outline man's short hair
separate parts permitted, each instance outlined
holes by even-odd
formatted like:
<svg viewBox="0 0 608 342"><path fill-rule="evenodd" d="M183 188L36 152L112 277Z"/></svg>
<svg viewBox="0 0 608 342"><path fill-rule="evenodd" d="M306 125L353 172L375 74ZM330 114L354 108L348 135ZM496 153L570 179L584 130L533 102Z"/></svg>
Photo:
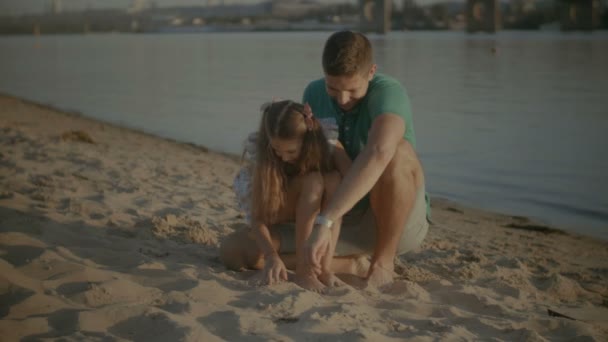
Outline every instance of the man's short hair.
<svg viewBox="0 0 608 342"><path fill-rule="evenodd" d="M341 31L333 34L328 38L323 51L322 60L323 67L325 74L332 76L351 76L357 73L364 75L369 71L373 63L371 42L362 34L350 31Z"/></svg>

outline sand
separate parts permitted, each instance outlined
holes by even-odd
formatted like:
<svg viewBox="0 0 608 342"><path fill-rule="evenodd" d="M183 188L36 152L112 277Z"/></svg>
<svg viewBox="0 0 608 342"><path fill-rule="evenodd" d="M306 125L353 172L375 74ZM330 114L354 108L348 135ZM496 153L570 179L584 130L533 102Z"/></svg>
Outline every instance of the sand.
<svg viewBox="0 0 608 342"><path fill-rule="evenodd" d="M62 338L66 340L205 341L223 340L330 341L370 340L375 341L485 340L526 341L565 340L606 340L608 335L608 242L566 233L523 218L477 210L436 198L433 202L433 224L421 249L398 259L396 283L380 290L362 288L359 278L342 277L351 285L322 294L307 291L290 282L270 287L252 287L248 282L254 271L229 272L218 261L218 247L225 236L245 225L231 190L231 181L239 167L238 158L66 113L8 96L0 96L0 341L27 341Z"/></svg>

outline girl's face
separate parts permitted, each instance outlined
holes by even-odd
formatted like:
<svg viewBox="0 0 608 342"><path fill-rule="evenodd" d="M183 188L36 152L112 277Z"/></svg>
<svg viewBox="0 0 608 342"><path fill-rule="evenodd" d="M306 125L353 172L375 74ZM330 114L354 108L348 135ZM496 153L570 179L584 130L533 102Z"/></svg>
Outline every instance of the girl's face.
<svg viewBox="0 0 608 342"><path fill-rule="evenodd" d="M284 162L293 164L297 161L300 155L302 144L302 139L289 139L271 138L270 143L273 150L277 157L284 161Z"/></svg>

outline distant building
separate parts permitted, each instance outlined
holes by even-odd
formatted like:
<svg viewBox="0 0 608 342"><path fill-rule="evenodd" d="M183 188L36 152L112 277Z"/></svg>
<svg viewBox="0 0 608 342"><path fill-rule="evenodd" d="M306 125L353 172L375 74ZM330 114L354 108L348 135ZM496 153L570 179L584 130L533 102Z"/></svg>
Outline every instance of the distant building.
<svg viewBox="0 0 608 342"><path fill-rule="evenodd" d="M560 0L560 14L561 30L567 31L574 30L585 30L589 31L599 28L601 23L601 15L604 10L602 4L599 0Z"/></svg>
<svg viewBox="0 0 608 342"><path fill-rule="evenodd" d="M131 4L127 10L128 13L138 13L148 8L148 5L146 0L133 0L131 3Z"/></svg>
<svg viewBox="0 0 608 342"><path fill-rule="evenodd" d="M51 5L51 12L54 14L60 14L62 11L62 5L61 0L52 0Z"/></svg>
<svg viewBox="0 0 608 342"><path fill-rule="evenodd" d="M501 19L499 1L497 0L467 0L466 5L467 32L473 32L482 31L494 33L501 27Z"/></svg>
<svg viewBox="0 0 608 342"><path fill-rule="evenodd" d="M224 5L224 1L222 0L206 0L206 6L210 7L213 6L222 6Z"/></svg>
<svg viewBox="0 0 608 342"><path fill-rule="evenodd" d="M360 29L365 32L374 32L383 34L388 32L391 28L392 1L388 0L359 0L360 14Z"/></svg>
<svg viewBox="0 0 608 342"><path fill-rule="evenodd" d="M511 11L516 15L528 14L536 9L536 1L534 0L512 0L510 3Z"/></svg>
<svg viewBox="0 0 608 342"><path fill-rule="evenodd" d="M288 17L297 17L306 15L314 11L320 10L323 6L321 4L315 1L305 0L273 0L271 13L273 16L285 18Z"/></svg>

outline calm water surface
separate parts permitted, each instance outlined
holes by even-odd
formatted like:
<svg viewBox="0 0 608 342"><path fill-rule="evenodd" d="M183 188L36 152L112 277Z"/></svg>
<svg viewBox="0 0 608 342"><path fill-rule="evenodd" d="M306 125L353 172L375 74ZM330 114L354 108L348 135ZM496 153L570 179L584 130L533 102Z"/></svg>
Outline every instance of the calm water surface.
<svg viewBox="0 0 608 342"><path fill-rule="evenodd" d="M431 194L449 198L466 204L512 214L530 216L565 229L608 239L608 33L578 34L501 32L497 35L466 35L460 32L394 32L385 37L371 36L380 71L395 76L406 86L412 102L419 151L427 174L427 187ZM0 37L0 91L168 137L204 145L216 150L239 153L243 136L257 127L259 104L275 97L299 99L307 82L321 75L320 56L323 43L329 33L217 33L176 35L92 35L21 37Z"/></svg>

